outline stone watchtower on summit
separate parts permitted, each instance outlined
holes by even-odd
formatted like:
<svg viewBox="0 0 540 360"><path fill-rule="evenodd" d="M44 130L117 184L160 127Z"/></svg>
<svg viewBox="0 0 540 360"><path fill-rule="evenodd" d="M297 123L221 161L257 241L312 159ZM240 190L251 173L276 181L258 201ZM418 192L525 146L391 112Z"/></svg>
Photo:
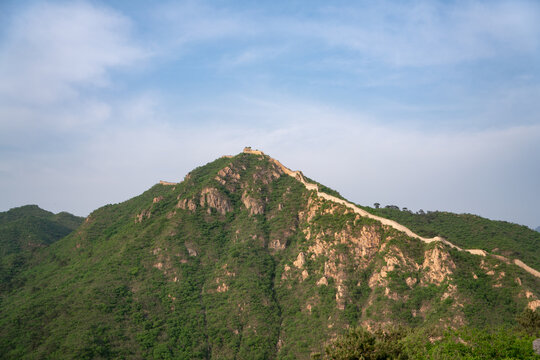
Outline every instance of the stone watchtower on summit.
<svg viewBox="0 0 540 360"><path fill-rule="evenodd" d="M249 146L245 146L247 147L244 147L243 153L259 155L263 155L265 154L261 151L256 149L254 150Z"/></svg>

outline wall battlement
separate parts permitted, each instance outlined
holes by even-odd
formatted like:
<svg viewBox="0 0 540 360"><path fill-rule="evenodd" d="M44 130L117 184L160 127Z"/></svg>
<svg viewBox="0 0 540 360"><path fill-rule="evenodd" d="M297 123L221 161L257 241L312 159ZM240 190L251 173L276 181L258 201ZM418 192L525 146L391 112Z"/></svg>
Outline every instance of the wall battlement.
<svg viewBox="0 0 540 360"><path fill-rule="evenodd" d="M264 153L262 151L258 150L254 150L250 147L245 147L243 151L243 153L259 155L264 155Z"/></svg>
<svg viewBox="0 0 540 360"><path fill-rule="evenodd" d="M161 181L160 179L159 184L168 186L172 186L177 185L177 183L164 181L162 179Z"/></svg>

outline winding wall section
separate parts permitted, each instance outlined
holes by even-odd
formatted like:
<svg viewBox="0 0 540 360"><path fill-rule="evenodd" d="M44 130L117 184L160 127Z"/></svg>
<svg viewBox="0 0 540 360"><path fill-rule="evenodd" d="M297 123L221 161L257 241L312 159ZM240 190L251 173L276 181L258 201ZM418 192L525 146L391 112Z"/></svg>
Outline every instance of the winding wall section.
<svg viewBox="0 0 540 360"><path fill-rule="evenodd" d="M343 205L349 208L359 215L373 219L404 233L411 237L416 238L426 243L429 243L437 241L445 244L460 251L465 251L475 255L483 256L490 255L487 251L480 249L463 249L442 237L438 236L431 238L425 238L415 233L405 226L389 219L374 215L345 200L336 197L320 191L319 190L317 185L307 182L301 171L292 171L277 160L271 157L267 157L288 175L293 177L302 183L308 190L315 191L318 197ZM514 259L513 263L534 276L540 278L540 272L527 265L518 259ZM248 150L243 152L258 155L268 156L261 151L257 150Z"/></svg>

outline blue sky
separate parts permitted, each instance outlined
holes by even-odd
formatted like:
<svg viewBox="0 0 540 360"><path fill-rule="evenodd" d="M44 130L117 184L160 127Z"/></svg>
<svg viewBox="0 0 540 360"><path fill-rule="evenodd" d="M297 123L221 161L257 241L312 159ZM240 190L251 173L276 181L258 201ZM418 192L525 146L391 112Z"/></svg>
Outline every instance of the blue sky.
<svg viewBox="0 0 540 360"><path fill-rule="evenodd" d="M203 1L169 2L123 1L3 1L0 5L0 211L32 202L45 208L85 215L103 204L120 202L140 193L159 180L179 180L193 168L225 154L236 154L246 145L259 148L288 165L337 190L352 201L362 204L393 204L415 210L443 210L472 213L535 227L540 225L540 5L534 1L281 1L265 2Z"/></svg>

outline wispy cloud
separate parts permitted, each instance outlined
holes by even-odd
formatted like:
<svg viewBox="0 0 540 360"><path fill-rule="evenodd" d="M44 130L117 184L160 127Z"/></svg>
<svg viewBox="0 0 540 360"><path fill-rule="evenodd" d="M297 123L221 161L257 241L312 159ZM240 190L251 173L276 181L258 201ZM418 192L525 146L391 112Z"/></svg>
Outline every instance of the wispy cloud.
<svg viewBox="0 0 540 360"><path fill-rule="evenodd" d="M134 196L160 179L179 180L191 169L224 154L238 152L245 145L257 146L290 166L341 191L352 200L366 205L376 201L417 208L476 212L489 216L534 224L539 194L534 180L540 178L540 134L537 99L539 94L537 60L540 56L540 10L535 2L502 0L490 2L368 1L340 6L314 0L308 11L288 11L289 2L254 6L204 2L174 2L143 7L139 2L132 6L145 16L129 18L132 3L115 2L117 9L98 2L35 2L14 7L13 17L0 25L0 183L2 208L34 201L48 208L84 214L101 205Z"/></svg>
<svg viewBox="0 0 540 360"><path fill-rule="evenodd" d="M517 53L527 53L538 50L540 29L540 6L531 2L511 2L507 1L483 2L436 2L415 1L406 3L386 2L376 2L359 9L329 9L328 13L336 20L311 24L307 29L312 36L317 36L331 44L348 48L374 61L381 61L396 66L418 66L451 64Z"/></svg>
<svg viewBox="0 0 540 360"><path fill-rule="evenodd" d="M238 53L228 54L222 57L221 63L225 68L238 67L272 61L279 57L286 52L291 51L285 46L254 46L249 48L240 50Z"/></svg>
<svg viewBox="0 0 540 360"><path fill-rule="evenodd" d="M130 21L123 16L108 9L99 7L82 2L57 4L49 3L31 5L10 23L1 45L0 54L0 92L4 103L17 104L46 104L72 98L77 96L79 87L101 87L109 84L108 72L112 69L129 65L146 56L145 51L137 46L130 38Z"/></svg>
<svg viewBox="0 0 540 360"><path fill-rule="evenodd" d="M240 11L191 3L165 6L157 14L171 24L171 35L181 43L190 43L229 39L253 40L259 42L297 44L288 51L309 46L328 46L347 51L346 57L356 56L368 62L379 61L395 66L418 66L452 64L514 54L524 54L538 51L540 43L540 6L532 1L502 1L488 2L433 2L429 1L393 2L363 2L354 6L338 7L322 6L310 17L277 16L263 11L251 11L245 8Z"/></svg>
<svg viewBox="0 0 540 360"><path fill-rule="evenodd" d="M11 21L4 23L0 45L0 142L6 151L0 157L10 156L15 151L28 151L32 149L42 151L53 150L81 140L81 135L87 136L95 132L111 120L115 102L99 95L96 91L114 87L111 78L111 72L129 69L149 55L131 36L131 23L129 19L111 9L82 2L69 3L35 3L18 9Z"/></svg>

